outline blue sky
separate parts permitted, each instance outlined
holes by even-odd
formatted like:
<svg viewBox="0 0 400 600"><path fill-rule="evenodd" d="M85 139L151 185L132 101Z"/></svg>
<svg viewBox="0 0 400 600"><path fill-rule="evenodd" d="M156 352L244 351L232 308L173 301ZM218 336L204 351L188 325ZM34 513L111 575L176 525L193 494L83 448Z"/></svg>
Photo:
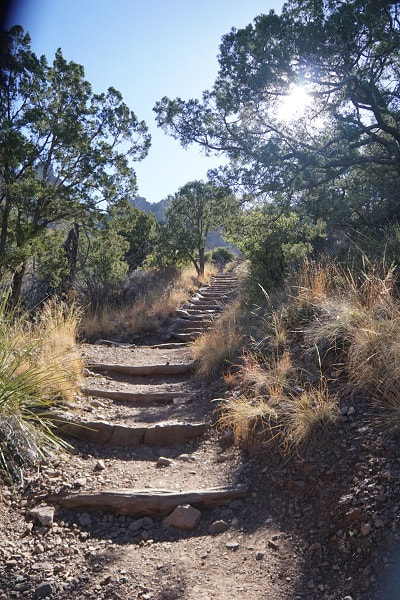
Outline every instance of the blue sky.
<svg viewBox="0 0 400 600"><path fill-rule="evenodd" d="M105 91L111 85L123 93L124 100L140 119L144 119L149 127L153 140L149 155L143 162L136 164L139 194L152 202L156 202L175 192L187 182L196 179L206 179L207 170L221 162L217 157L206 157L195 147L186 150L156 127L152 107L163 96L188 98L200 96L203 90L211 87L218 70L217 55L221 37L233 27L240 28L251 22L255 16L273 9L279 13L283 4L280 0L21 0L15 6L8 25L19 24L31 34L33 50L39 55L45 54L51 61L57 48L61 47L65 58L83 65L95 92Z"/></svg>

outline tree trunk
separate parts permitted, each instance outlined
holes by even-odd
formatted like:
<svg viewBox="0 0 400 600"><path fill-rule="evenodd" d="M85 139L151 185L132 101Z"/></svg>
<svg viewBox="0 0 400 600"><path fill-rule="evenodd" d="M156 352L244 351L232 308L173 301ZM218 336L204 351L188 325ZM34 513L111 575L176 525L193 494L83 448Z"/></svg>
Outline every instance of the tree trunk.
<svg viewBox="0 0 400 600"><path fill-rule="evenodd" d="M78 253L79 239L79 223L74 223L71 229L68 234L67 240L64 242L63 247L67 257L69 268L69 273L64 279L62 283L62 290L64 294L68 294L72 288L75 280Z"/></svg>
<svg viewBox="0 0 400 600"><path fill-rule="evenodd" d="M199 249L199 274L198 272L199 277L203 277L204 276L205 264L205 248L204 246L200 248Z"/></svg>
<svg viewBox="0 0 400 600"><path fill-rule="evenodd" d="M26 265L24 262L14 273L12 279L11 286L10 301L10 305L13 309L16 306L20 298L21 294L23 278L26 270Z"/></svg>
<svg viewBox="0 0 400 600"><path fill-rule="evenodd" d="M5 251L7 242L8 230L8 225L10 216L11 208L11 198L7 195L5 198L5 202L4 206L2 210L1 227L0 238L0 257L3 258Z"/></svg>

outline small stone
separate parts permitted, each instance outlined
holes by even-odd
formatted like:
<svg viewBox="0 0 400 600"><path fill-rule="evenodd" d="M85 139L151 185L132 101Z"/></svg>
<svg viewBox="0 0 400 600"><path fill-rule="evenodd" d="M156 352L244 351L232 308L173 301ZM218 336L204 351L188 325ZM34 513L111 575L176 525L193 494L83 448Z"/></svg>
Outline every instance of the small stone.
<svg viewBox="0 0 400 600"><path fill-rule="evenodd" d="M364 523L361 527L361 529L360 529L363 536L366 537L371 533L372 529L372 527L370 523Z"/></svg>
<svg viewBox="0 0 400 600"><path fill-rule="evenodd" d="M48 527L52 527L53 525L55 511L54 507L44 506L39 506L39 507L32 509L29 514L39 521L43 526Z"/></svg>
<svg viewBox="0 0 400 600"><path fill-rule="evenodd" d="M129 525L129 529L131 532L135 532L140 530L141 529L150 529L154 526L154 522L152 518L150 517L143 517L134 521Z"/></svg>
<svg viewBox="0 0 400 600"><path fill-rule="evenodd" d="M94 470L97 471L102 471L106 469L106 466L104 460L98 459L94 467Z"/></svg>
<svg viewBox="0 0 400 600"><path fill-rule="evenodd" d="M44 546L42 544L38 543L36 543L33 549L33 554L40 554L44 552Z"/></svg>
<svg viewBox="0 0 400 600"><path fill-rule="evenodd" d="M240 545L238 542L227 542L225 545L227 549L231 551L235 551L239 549Z"/></svg>
<svg viewBox="0 0 400 600"><path fill-rule="evenodd" d="M276 542L271 539L269 539L267 543L267 546L272 549L276 551L280 550L279 549L279 545Z"/></svg>
<svg viewBox="0 0 400 600"><path fill-rule="evenodd" d="M355 414L355 412L356 412L354 407L349 407L347 414L349 416L351 416Z"/></svg>
<svg viewBox="0 0 400 600"><path fill-rule="evenodd" d="M222 453L216 457L216 462L218 463L222 463L228 460L229 456L228 454Z"/></svg>
<svg viewBox="0 0 400 600"><path fill-rule="evenodd" d="M173 405L178 406L184 405L186 402L186 398L184 397L178 397L173 399Z"/></svg>
<svg viewBox="0 0 400 600"><path fill-rule="evenodd" d="M23 592L28 590L31 589L32 585L30 582L28 582L24 581L26 582L17 583L14 587L14 591Z"/></svg>
<svg viewBox="0 0 400 600"><path fill-rule="evenodd" d="M171 514L167 517L163 521L166 526L171 526L176 528L181 529L187 530L195 528L198 524L201 518L201 512L189 504L177 506Z"/></svg>
<svg viewBox="0 0 400 600"><path fill-rule="evenodd" d="M98 408L102 406L102 403L98 400L94 399L90 401L90 406L94 408Z"/></svg>
<svg viewBox="0 0 400 600"><path fill-rule="evenodd" d="M92 520L91 516L87 513L82 513L79 517L79 523L83 526L87 526L92 524Z"/></svg>
<svg viewBox="0 0 400 600"><path fill-rule="evenodd" d="M184 454L180 454L177 458L177 460L179 460L183 462L190 462L194 460L189 454L188 454L182 453Z"/></svg>
<svg viewBox="0 0 400 600"><path fill-rule="evenodd" d="M229 429L223 433L219 439L219 443L222 449L225 450L230 447L234 444L234 434L232 429Z"/></svg>
<svg viewBox="0 0 400 600"><path fill-rule="evenodd" d="M318 542L314 542L313 545L312 543L308 549L308 552L311 553L315 552L316 551L321 549L321 544Z"/></svg>
<svg viewBox="0 0 400 600"><path fill-rule="evenodd" d="M157 460L156 466L159 467L167 467L172 465L173 464L173 460L162 456L160 456Z"/></svg>
<svg viewBox="0 0 400 600"><path fill-rule="evenodd" d="M257 551L255 557L257 561L258 561L262 560L265 556L265 552L261 551Z"/></svg>
<svg viewBox="0 0 400 600"><path fill-rule="evenodd" d="M34 596L36 599L45 598L51 597L53 593L55 590L54 582L43 582L37 587L35 591Z"/></svg>
<svg viewBox="0 0 400 600"><path fill-rule="evenodd" d="M212 523L209 528L209 533L214 534L216 534L221 533L225 531L229 528L229 524L226 521L222 520L217 520Z"/></svg>
<svg viewBox="0 0 400 600"><path fill-rule="evenodd" d="M81 488L85 486L87 482L87 478L84 477L76 479L73 483L73 486L76 488Z"/></svg>
<svg viewBox="0 0 400 600"><path fill-rule="evenodd" d="M13 559L9 559L11 560L7 560L5 563L6 568L11 569L15 568L18 565L17 560Z"/></svg>
<svg viewBox="0 0 400 600"><path fill-rule="evenodd" d="M341 407L339 411L340 415L344 416L348 414L349 407L345 406L343 407Z"/></svg>
<svg viewBox="0 0 400 600"><path fill-rule="evenodd" d="M351 509L345 513L344 517L345 521L349 525L353 523L357 520L361 520L363 516L363 511L359 508L353 508Z"/></svg>

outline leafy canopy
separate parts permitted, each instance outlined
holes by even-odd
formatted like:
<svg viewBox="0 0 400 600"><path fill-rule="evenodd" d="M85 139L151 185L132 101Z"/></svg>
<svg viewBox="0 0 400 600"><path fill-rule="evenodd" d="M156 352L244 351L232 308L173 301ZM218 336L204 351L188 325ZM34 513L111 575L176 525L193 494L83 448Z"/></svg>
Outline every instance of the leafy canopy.
<svg viewBox="0 0 400 600"><path fill-rule="evenodd" d="M212 230L222 226L226 221L230 214L233 214L237 206L236 201L228 189L215 186L211 182L193 181L184 185L173 197L169 198L169 205L166 211L166 223L161 225L159 229L160 239L158 243L159 251L165 259L173 263L190 260L194 265L199 275L204 274L204 254L207 234Z"/></svg>
<svg viewBox="0 0 400 600"><path fill-rule="evenodd" d="M111 87L105 93L95 94L85 77L82 65L65 60L60 49L56 53L53 63L49 65L43 56L39 58L30 49L30 37L21 27L16 26L1 35L0 48L0 267L10 266L14 269L32 254L31 243L37 236L43 235L49 225L68 219L82 221L103 202L110 204L133 193L137 184L131 161L144 159L151 141L145 123L139 120L123 101L121 93Z"/></svg>
<svg viewBox="0 0 400 600"><path fill-rule="evenodd" d="M184 145L199 143L207 152L223 152L230 158L230 164L219 170L219 178L251 193L266 193L285 192L287 202L295 191L322 185L356 169L371 165L382 165L396 173L400 170L400 27L398 3L390 0L291 0L285 4L280 17L273 12L256 17L253 23L240 30L234 29L222 38L219 57L219 74L212 89L203 93L202 99L187 100L162 98L155 107L158 124ZM280 116L279 108L295 86L303 86L313 101L299 118L287 121Z"/></svg>

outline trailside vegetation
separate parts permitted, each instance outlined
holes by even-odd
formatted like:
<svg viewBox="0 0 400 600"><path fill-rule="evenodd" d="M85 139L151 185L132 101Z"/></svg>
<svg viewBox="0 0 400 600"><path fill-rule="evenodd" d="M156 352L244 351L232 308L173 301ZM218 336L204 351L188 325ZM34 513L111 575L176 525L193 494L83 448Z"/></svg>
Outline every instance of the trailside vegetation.
<svg viewBox="0 0 400 600"><path fill-rule="evenodd" d="M64 242L70 273L63 283L65 292L73 279L76 266L76 249L80 232L89 221L98 219L96 212L100 203L115 204L118 200L130 197L135 192L136 180L131 163L146 156L151 141L146 125L128 108L119 92L111 87L105 93L95 94L85 77L83 66L63 58L61 49L57 50L52 65L43 57L38 57L31 51L29 35L18 25L1 34L0 51L0 273L10 272L12 276L12 298L15 303L20 296L22 281L28 262L35 252L35 247L47 233L50 226L55 227L61 222L67 222L70 233Z"/></svg>

